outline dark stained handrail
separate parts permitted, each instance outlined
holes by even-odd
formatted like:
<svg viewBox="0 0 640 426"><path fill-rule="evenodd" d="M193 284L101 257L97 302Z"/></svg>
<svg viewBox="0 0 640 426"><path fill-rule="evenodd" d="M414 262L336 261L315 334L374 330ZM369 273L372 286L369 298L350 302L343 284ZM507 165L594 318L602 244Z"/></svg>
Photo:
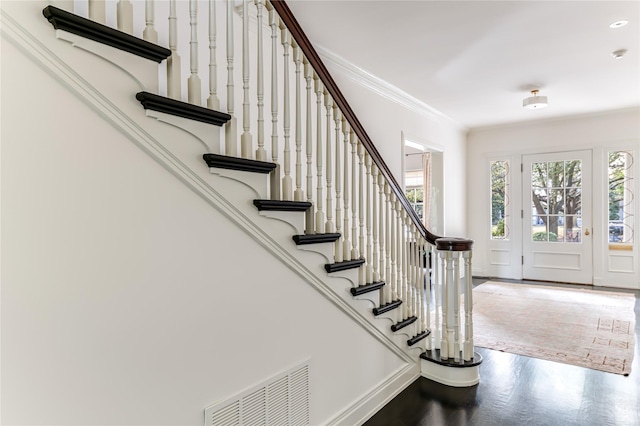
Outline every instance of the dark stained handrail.
<svg viewBox="0 0 640 426"><path fill-rule="evenodd" d="M368 135L338 87L284 0L271 0L271 3L298 45L339 108L353 130L381 172L385 177L404 208L408 213L410 218L422 235L430 244L435 245L437 239L441 237L430 232L423 224L406 197L402 188L397 182Z"/></svg>

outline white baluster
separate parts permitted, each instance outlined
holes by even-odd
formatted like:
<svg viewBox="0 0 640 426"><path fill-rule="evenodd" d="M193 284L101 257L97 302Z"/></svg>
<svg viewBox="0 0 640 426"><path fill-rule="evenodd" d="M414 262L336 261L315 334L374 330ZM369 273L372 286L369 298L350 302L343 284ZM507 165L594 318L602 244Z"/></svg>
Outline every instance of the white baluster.
<svg viewBox="0 0 640 426"><path fill-rule="evenodd" d="M143 32L143 39L152 43L157 44L158 42L158 34L155 28L154 29L155 12L154 10L155 0L145 0L145 28Z"/></svg>
<svg viewBox="0 0 640 426"><path fill-rule="evenodd" d="M341 140L341 127L342 115L339 108L334 103L333 110L333 116L335 123L335 197L336 201L335 214L336 232L342 235L342 209L341 205L342 187L342 181L341 156L340 154L343 143ZM335 256L336 262L340 262L344 261L344 257L343 252L344 244L341 237L335 242Z"/></svg>
<svg viewBox="0 0 640 426"><path fill-rule="evenodd" d="M349 196L351 189L349 182L349 173L350 133L350 127L346 119L343 116L342 121L344 154L343 155L344 164L343 181L344 216L343 237L343 259L346 261L352 260L352 246L349 233L350 231L350 215Z"/></svg>
<svg viewBox="0 0 640 426"><path fill-rule="evenodd" d="M371 222L372 230L372 239L373 251L371 259L373 265L372 269L373 279L372 277L373 282L378 282L381 280L379 266L379 219L378 196L378 167L373 162L371 175L372 177L371 197L372 223Z"/></svg>
<svg viewBox="0 0 640 426"><path fill-rule="evenodd" d="M413 325L415 329L414 335L418 334L418 326L420 322L418 304L419 300L416 293L417 291L415 275L414 273L415 269L415 263L416 259L415 254L416 249L415 244L415 236L412 228L412 224L407 215L407 226L408 239L405 243L407 250L407 284L411 297L411 304L409 316L413 316L417 318Z"/></svg>
<svg viewBox="0 0 640 426"><path fill-rule="evenodd" d="M289 49L291 37L283 23L281 23L282 38L281 36L284 53L284 60L283 64L284 76L283 87L284 85L284 109L283 114L284 136L284 176L282 182L282 196L283 200L293 200L293 183L291 175L291 159L290 136L290 97L289 64Z"/></svg>
<svg viewBox="0 0 640 426"><path fill-rule="evenodd" d="M364 157L365 149L361 142L358 142L359 172L358 187L359 201L358 205L359 217L359 252L363 258L366 252L365 241L365 208L366 210L365 201L365 174ZM366 267L364 263L360 268L359 275L359 285L366 285ZM366 262L370 262L369 258Z"/></svg>
<svg viewBox="0 0 640 426"><path fill-rule="evenodd" d="M394 242L394 215L391 207L392 203L389 184L385 180L384 184L385 200L384 206L385 210L385 226L386 254L385 269L386 287L388 288L389 294L389 302L397 299L395 292L395 278L393 262Z"/></svg>
<svg viewBox="0 0 640 426"><path fill-rule="evenodd" d="M302 54L301 50L295 41L292 40L294 52L296 91L296 110L295 114L296 118L295 136L296 150L296 165L295 169L296 183L296 188L294 192L294 201L304 201L304 192L302 189L302 134L301 101L301 60Z"/></svg>
<svg viewBox="0 0 640 426"><path fill-rule="evenodd" d="M312 121L312 69L306 57L303 59L306 84L306 118L305 122L306 128L306 144L307 172L307 201L312 203L312 207L307 210L306 221L306 234L315 234L315 228L314 224L315 220L315 208L313 202L313 181L312 158L313 154Z"/></svg>
<svg viewBox="0 0 640 426"><path fill-rule="evenodd" d="M129 0L119 0L117 4L117 26L119 30L131 35L133 34L133 6Z"/></svg>
<svg viewBox="0 0 640 426"><path fill-rule="evenodd" d="M389 292L390 284L388 275L385 275L385 264L386 255L385 246L386 226L388 218L385 214L386 209L385 194L384 196L385 180L383 175L381 172L378 176L379 206L378 205L379 213L378 219L379 233L379 264L378 269L380 274L379 279L381 281L385 281L384 292L383 290L384 300L380 303L386 303L391 301L389 298Z"/></svg>
<svg viewBox="0 0 640 426"><path fill-rule="evenodd" d="M176 4L176 0L170 0L169 23L169 48L171 52L171 56L167 60L167 91L168 97L181 101L181 60L177 50L177 27Z"/></svg>
<svg viewBox="0 0 640 426"><path fill-rule="evenodd" d="M409 285L411 289L413 297L413 315L417 317L416 325L416 336L422 329L422 322L421 307L420 290L418 286L419 279L418 270L419 265L418 252L418 233L410 218L407 225L410 230L411 239L408 244L409 258L408 263Z"/></svg>
<svg viewBox="0 0 640 426"><path fill-rule="evenodd" d="M465 270L465 297L464 301L465 311L465 338L463 350L464 350L464 361L470 361L474 356L473 326L472 313L473 308L472 285L472 272L471 263L472 251L466 251L461 254L464 260Z"/></svg>
<svg viewBox="0 0 640 426"><path fill-rule="evenodd" d="M234 32L233 28L234 0L227 0L226 29L227 33L226 42L227 70L227 112L232 118L225 124L225 154L228 156L237 156L237 119L235 115L234 69Z"/></svg>
<svg viewBox="0 0 640 426"><path fill-rule="evenodd" d="M419 239L419 233L416 227L411 224L413 231L413 252L412 271L413 287L415 292L416 302L415 308L416 310L416 315L418 319L416 322L416 336L424 330L424 313L423 286L421 281L420 264L420 251L421 247Z"/></svg>
<svg viewBox="0 0 640 426"><path fill-rule="evenodd" d="M215 0L209 0L209 50L210 54L209 63L209 96L207 100L207 107L211 109L218 110L220 109L220 101L217 95L217 63L216 54L217 42L216 37L217 29Z"/></svg>
<svg viewBox="0 0 640 426"><path fill-rule="evenodd" d="M407 302L406 288L403 275L404 243L402 208L399 200L396 196L395 201L396 227L396 248L397 252L396 256L396 278L401 300ZM401 318L402 320L406 314L406 303L404 303L400 310Z"/></svg>
<svg viewBox="0 0 640 426"><path fill-rule="evenodd" d="M272 162L277 164L276 169L271 172L271 199L276 200L280 200L280 187L281 183L280 178L280 167L278 157L279 153L277 127L278 129L278 100L277 77L277 37L278 23L279 19L271 3L267 1L267 7L269 11L269 19L271 31L271 39L272 43L271 50L272 54L271 89L271 105L272 123L271 142Z"/></svg>
<svg viewBox="0 0 640 426"><path fill-rule="evenodd" d="M264 125L264 74L263 51L263 26L262 22L263 18L263 0L255 0L257 11L257 106L258 112L257 127L257 141L258 147L256 151L256 159L260 161L267 161L267 152L264 146L264 136L265 132Z"/></svg>
<svg viewBox="0 0 640 426"><path fill-rule="evenodd" d="M88 0L88 9L89 19L98 23L102 24L106 24L106 4L105 0Z"/></svg>
<svg viewBox="0 0 640 426"><path fill-rule="evenodd" d="M440 318L441 320L442 300L442 289L441 284L443 280L442 272L444 260L440 261L441 253L435 249L432 245L431 247L433 270L433 276L432 280L433 292L434 292L432 302L435 314L434 319L435 324L432 332L433 338L434 348L441 348L442 336Z"/></svg>
<svg viewBox="0 0 640 426"><path fill-rule="evenodd" d="M323 166L323 153L322 148L323 144L322 135L322 94L323 88L319 78L315 73L314 76L315 89L317 98L316 117L316 146L317 152L316 156L317 178L317 195L316 200L317 204L316 221L316 233L323 233L325 225L325 218L323 210L323 184L322 180Z"/></svg>
<svg viewBox="0 0 640 426"><path fill-rule="evenodd" d="M365 283L374 283L373 272L373 266L374 262L373 251L372 226L372 220L373 222L372 214L375 207L373 204L372 195L372 160L368 152L365 151L366 183L365 181L366 191L366 213L365 217L367 236L366 240L367 244L366 253L366 272Z"/></svg>
<svg viewBox="0 0 640 426"><path fill-rule="evenodd" d="M389 216L391 219L391 232L389 242L390 242L391 262L390 261L391 267L390 273L391 281L391 287L393 290L393 296L394 300L402 298L398 292L398 273L396 267L398 256L398 218L396 214L396 209L395 194L394 196L389 198Z"/></svg>
<svg viewBox="0 0 640 426"><path fill-rule="evenodd" d="M54 6L58 8L69 12L74 13L74 0L51 0L49 3Z"/></svg>
<svg viewBox="0 0 640 426"><path fill-rule="evenodd" d="M426 300L426 288L428 288L425 279L425 270L424 259L425 245L419 231L416 231L417 241L418 246L417 253L417 266L416 283L418 286L418 296L420 300L419 310L420 314L420 333L428 330L427 320L429 313Z"/></svg>
<svg viewBox="0 0 640 426"><path fill-rule="evenodd" d="M198 52L197 29L197 0L189 0L190 32L190 76L188 79L188 102L201 107L201 82L198 73Z"/></svg>
<svg viewBox="0 0 640 426"><path fill-rule="evenodd" d="M351 129L350 134L350 141L352 149L351 156L351 179L352 201L351 212L352 220L351 218L352 238L352 249L351 256L352 260L358 259L360 258L360 254L358 250L357 239L357 200L358 202L357 193L358 178L357 155L357 141L355 136L355 132Z"/></svg>
<svg viewBox="0 0 640 426"><path fill-rule="evenodd" d="M404 231L405 239L404 244L406 255L404 261L407 278L407 282L406 284L408 297L410 301L407 317L415 316L416 311L415 308L416 299L415 294L415 282L413 278L413 269L412 267L414 259L412 242L413 238L413 230L408 216L406 210L403 209L404 221Z"/></svg>
<svg viewBox="0 0 640 426"><path fill-rule="evenodd" d="M418 319L416 322L416 335L423 331L423 320L424 318L423 313L422 294L420 282L419 265L420 260L419 257L419 249L418 232L416 228L412 226L413 230L413 239L412 254L413 258L412 265L412 284L415 297L415 314Z"/></svg>
<svg viewBox="0 0 640 426"><path fill-rule="evenodd" d="M424 305L423 311L424 319L424 330L431 330L432 332L425 340L425 349L428 350L434 349L432 344L434 331L431 328L431 309L432 311L431 294L432 282L431 280L429 262L433 254L431 248L424 239L422 236L420 240L422 249L425 254L420 253L420 264L421 268L420 281L421 288L423 292L422 298Z"/></svg>
<svg viewBox="0 0 640 426"><path fill-rule="evenodd" d="M401 275L401 280L405 295L409 299L411 299L411 294L409 286L408 275L408 240L407 235L408 217L399 200L398 201L398 208L401 220L400 221L400 230L402 253ZM411 317L411 303L409 303L405 312L405 318Z"/></svg>
<svg viewBox="0 0 640 426"><path fill-rule="evenodd" d="M326 113L326 168L325 172L326 184L326 203L327 219L325 227L325 232L330 233L334 232L335 226L333 220L333 206L332 199L333 195L332 190L333 168L331 135L332 135L331 123L332 111L332 100L328 92L325 87L324 94Z"/></svg>
<svg viewBox="0 0 640 426"><path fill-rule="evenodd" d="M249 28L248 1L242 0L242 20L243 26L242 49L242 69L243 91L243 132L241 136L241 157L251 159L253 154L252 140L252 136L250 132L250 109L249 90L250 68L249 49L250 51L249 40Z"/></svg>
<svg viewBox="0 0 640 426"><path fill-rule="evenodd" d="M453 266L454 270L453 279L453 283L449 283L450 287L453 287L452 291L450 295L453 300L453 326L454 330L453 339L453 345L451 345L451 341L449 341L451 350L453 350L455 362L460 360L461 341L460 334L460 273L459 264L460 252L453 252Z"/></svg>
<svg viewBox="0 0 640 426"><path fill-rule="evenodd" d="M454 324L455 322L453 310L454 300L453 288L454 272L454 263L453 252L448 251L440 253L443 261L442 267L444 275L444 285L442 291L442 327L443 331L441 339L441 357L447 359L455 356L454 345L455 347L455 333Z"/></svg>

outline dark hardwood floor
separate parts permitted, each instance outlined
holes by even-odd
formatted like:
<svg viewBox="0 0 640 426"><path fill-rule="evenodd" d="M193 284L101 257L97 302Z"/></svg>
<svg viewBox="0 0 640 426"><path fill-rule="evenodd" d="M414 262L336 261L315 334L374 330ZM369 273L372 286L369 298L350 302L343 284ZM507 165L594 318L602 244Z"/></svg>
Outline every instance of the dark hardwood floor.
<svg viewBox="0 0 640 426"><path fill-rule="evenodd" d="M626 291L636 295L635 351L631 374L625 376L481 348L477 348L484 360L480 367L480 384L469 388L456 388L442 385L421 377L413 383L365 423L365 426L470 425L487 425L568 426L572 425L615 426L640 426L640 291ZM573 287L565 284L539 283L564 287Z"/></svg>

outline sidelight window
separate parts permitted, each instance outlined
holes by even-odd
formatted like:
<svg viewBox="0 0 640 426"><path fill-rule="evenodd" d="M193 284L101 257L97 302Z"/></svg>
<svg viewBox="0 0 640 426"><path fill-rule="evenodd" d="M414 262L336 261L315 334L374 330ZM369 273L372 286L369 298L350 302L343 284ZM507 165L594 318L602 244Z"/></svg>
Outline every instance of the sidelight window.
<svg viewBox="0 0 640 426"><path fill-rule="evenodd" d="M633 188L634 182L632 174L632 167L634 160L632 151L616 151L608 153L608 238L610 244L632 244L634 241L634 228L633 224L634 218L633 212L634 192Z"/></svg>
<svg viewBox="0 0 640 426"><path fill-rule="evenodd" d="M508 161L493 161L490 163L491 195L491 238L497 240L505 240L509 239L509 229L510 223L508 211L509 203L509 174L510 170Z"/></svg>

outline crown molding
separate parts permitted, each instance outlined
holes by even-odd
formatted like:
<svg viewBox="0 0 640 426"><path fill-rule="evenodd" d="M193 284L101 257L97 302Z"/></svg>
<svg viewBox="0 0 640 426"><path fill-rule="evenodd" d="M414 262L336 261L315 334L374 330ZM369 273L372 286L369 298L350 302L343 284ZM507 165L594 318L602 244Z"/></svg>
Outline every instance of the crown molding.
<svg viewBox="0 0 640 426"><path fill-rule="evenodd" d="M411 111L427 118L446 122L451 124L463 131L467 131L467 128L441 112L397 87L357 66L340 56L325 48L320 46L315 46L316 50L324 62L332 68L338 70L343 74L358 84L387 99Z"/></svg>

